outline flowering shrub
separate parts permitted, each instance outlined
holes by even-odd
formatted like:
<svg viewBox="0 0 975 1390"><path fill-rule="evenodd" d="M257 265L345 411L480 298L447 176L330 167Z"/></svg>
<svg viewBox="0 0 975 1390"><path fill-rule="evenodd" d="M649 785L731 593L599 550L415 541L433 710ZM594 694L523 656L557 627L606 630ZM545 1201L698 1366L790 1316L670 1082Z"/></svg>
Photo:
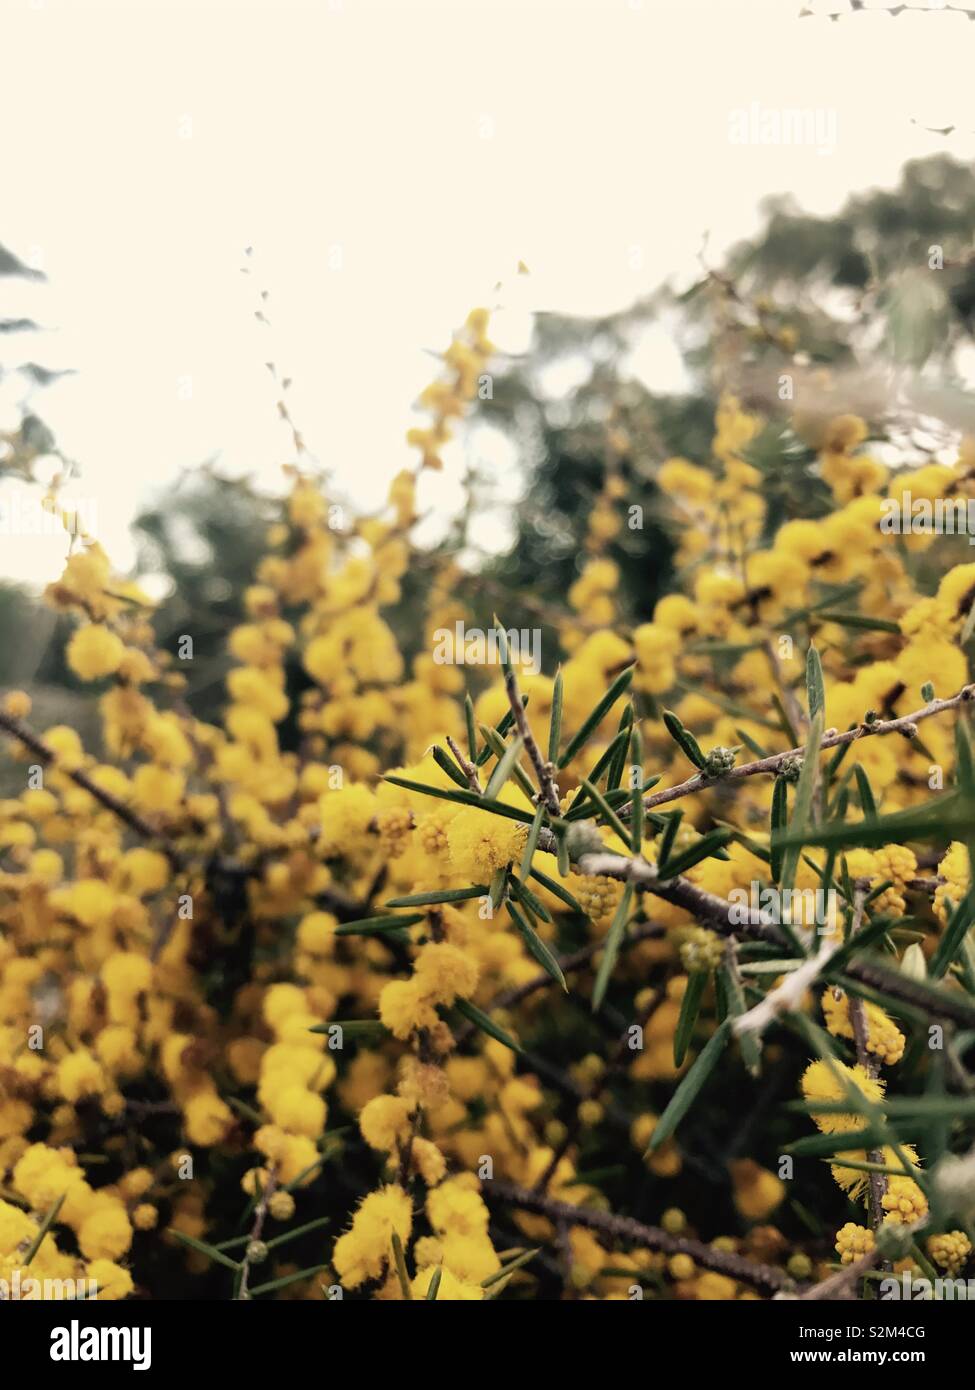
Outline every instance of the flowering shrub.
<svg viewBox="0 0 975 1390"><path fill-rule="evenodd" d="M521 660L504 624L525 619L517 592L495 624L497 666L435 660L436 635L466 621L455 560L441 556L413 625L419 652L408 666L388 618L412 564L417 479L433 468L492 356L486 312L475 310L444 356L444 373L422 397L432 422L409 435L421 462L393 477L383 513L337 526L317 476L297 468L230 641L225 707L215 723L194 716L185 698L193 634L159 644L148 598L83 534L46 599L77 622L65 656L99 708L101 742L87 749L73 727L36 728L26 692L7 693L0 718L23 788L0 805L0 1279L95 1280L100 1295L481 1300L499 1297L741 1299L865 1288L884 1268L961 1273L970 1257L975 1204L967 1050L975 1036L972 857L975 777L967 724L975 566L927 533L892 541L880 524L889 499L970 497L975 449L964 442L954 461L893 473L869 453L869 423L841 414L817 428L815 470L834 495L829 515L772 522L750 450L764 423L727 393L717 409L711 458L665 460L655 474L680 542L674 588L630 626L607 544L627 525L628 485L612 471L588 514L580 574L546 631L549 675Z"/></svg>

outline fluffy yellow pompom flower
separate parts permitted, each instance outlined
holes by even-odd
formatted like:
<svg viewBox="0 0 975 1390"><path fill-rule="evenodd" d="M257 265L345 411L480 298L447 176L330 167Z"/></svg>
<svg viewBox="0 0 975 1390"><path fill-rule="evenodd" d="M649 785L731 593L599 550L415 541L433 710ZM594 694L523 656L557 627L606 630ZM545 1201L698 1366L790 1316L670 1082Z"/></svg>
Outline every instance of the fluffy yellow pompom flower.
<svg viewBox="0 0 975 1390"><path fill-rule="evenodd" d="M26 1241L32 1240L36 1235L37 1227L28 1215L20 1208L0 1199L0 1258L13 1253L17 1246Z"/></svg>
<svg viewBox="0 0 975 1390"><path fill-rule="evenodd" d="M187 1137L192 1143L207 1147L221 1143L226 1137L234 1122L233 1113L214 1090L204 1087L189 1097L184 1106L184 1118Z"/></svg>
<svg viewBox="0 0 975 1390"><path fill-rule="evenodd" d="M449 1179L432 1190L428 1196L426 1206L427 1214L434 1229L440 1235L450 1234L459 1236L474 1237L486 1235L490 1219L488 1209L476 1187L476 1180L469 1174Z"/></svg>
<svg viewBox="0 0 975 1390"><path fill-rule="evenodd" d="M328 955L333 949L335 940L334 934L338 924L337 919L331 914L324 912L314 912L305 916L299 924L297 935L297 943L300 949L312 955Z"/></svg>
<svg viewBox="0 0 975 1390"><path fill-rule="evenodd" d="M32 701L30 696L22 690L11 690L4 697L2 706L5 713L16 719L25 719L30 715L32 708Z"/></svg>
<svg viewBox="0 0 975 1390"><path fill-rule="evenodd" d="M371 824L376 814L377 806L375 797L369 789L361 785L353 785L323 795L319 801L321 836L322 845L330 852L348 854L362 851Z"/></svg>
<svg viewBox="0 0 975 1390"><path fill-rule="evenodd" d="M69 887L51 895L50 902L59 910L63 910L86 927L95 927L108 921L117 901L117 896L107 884L97 879L79 879Z"/></svg>
<svg viewBox="0 0 975 1390"><path fill-rule="evenodd" d="M414 1139L410 1153L412 1161L423 1180L429 1186L433 1186L444 1179L446 1172L446 1159L435 1143L420 1137Z"/></svg>
<svg viewBox="0 0 975 1390"><path fill-rule="evenodd" d="M58 1087L65 1100L74 1103L85 1098L103 1093L107 1088L107 1080L102 1067L96 1058L86 1049L79 1049L64 1058L59 1064L57 1073Z"/></svg>
<svg viewBox="0 0 975 1390"><path fill-rule="evenodd" d="M94 1049L99 1060L113 1077L119 1078L135 1076L143 1069L144 1059L139 1049L138 1036L134 1027L124 1023L112 1023L101 1030L95 1040ZM130 1007L131 1002L127 997L124 1007Z"/></svg>
<svg viewBox="0 0 975 1390"><path fill-rule="evenodd" d="M743 1159L732 1163L731 1167L735 1205L746 1219L756 1221L764 1219L780 1205L785 1195L785 1186L775 1174L749 1159Z"/></svg>
<svg viewBox="0 0 975 1390"><path fill-rule="evenodd" d="M311 1138L317 1138L323 1131L327 1114L326 1102L317 1094L298 1084L293 1084L284 1087L265 1099L265 1104L274 1122L284 1130Z"/></svg>
<svg viewBox="0 0 975 1390"><path fill-rule="evenodd" d="M133 1223L136 1229L145 1231L154 1229L158 1221L158 1209L150 1203L140 1203L133 1210L132 1217Z"/></svg>
<svg viewBox="0 0 975 1390"><path fill-rule="evenodd" d="M107 1301L117 1301L127 1298L134 1290L134 1284L130 1272L110 1259L98 1258L90 1261L86 1268L86 1277L97 1285L97 1299Z"/></svg>
<svg viewBox="0 0 975 1390"><path fill-rule="evenodd" d="M101 972L102 980L110 994L135 995L149 989L152 981L153 969L152 962L146 957L134 952L115 952L104 962Z"/></svg>
<svg viewBox="0 0 975 1390"><path fill-rule="evenodd" d="M42 1143L35 1143L24 1152L16 1164L13 1174L13 1190L26 1197L35 1210L47 1210L63 1192L81 1188L89 1192L82 1172L75 1162L73 1153L52 1148Z"/></svg>
<svg viewBox="0 0 975 1390"><path fill-rule="evenodd" d="M382 989L379 1001L379 1012L381 1021L397 1039L407 1040L415 1030L422 1028L433 1028L438 1021L438 1016L428 998L423 994L417 980L393 980Z"/></svg>
<svg viewBox="0 0 975 1390"><path fill-rule="evenodd" d="M861 1168L848 1167L846 1163L832 1163L831 1173L835 1181L847 1194L851 1201L865 1200L869 1185L869 1174ZM916 1168L919 1164L918 1154L911 1144L901 1142L896 1150L890 1146L885 1146L880 1152L880 1161L885 1167L895 1170L902 1168L903 1159ZM840 1156L849 1162L866 1163L868 1156L865 1150L849 1150Z"/></svg>
<svg viewBox="0 0 975 1390"><path fill-rule="evenodd" d="M125 654L125 645L116 634L101 624L89 624L76 630L67 646L66 657L71 670L82 680L89 681L100 679L117 671Z"/></svg>
<svg viewBox="0 0 975 1390"><path fill-rule="evenodd" d="M866 1069L858 1064L851 1068L836 1060L831 1065L821 1059L811 1063L803 1074L801 1084L805 1100L812 1102L819 1101L840 1102L848 1097L840 1077L845 1079L869 1101L878 1102L883 1099L884 1089L882 1082L870 1076ZM825 1133L841 1133L863 1128L864 1117L856 1113L814 1113L812 1117L818 1128Z"/></svg>
<svg viewBox="0 0 975 1390"><path fill-rule="evenodd" d="M867 1050L888 1065L896 1064L903 1055L905 1044L904 1036L882 1008L867 1001L863 1003ZM850 1017L850 999L843 990L829 986L822 995L821 1004L829 1032L835 1036L854 1039L854 1030Z"/></svg>
<svg viewBox="0 0 975 1390"><path fill-rule="evenodd" d="M122 1204L112 1199L107 1199L103 1206L101 1202L92 1213L84 1219L78 1232L78 1242L84 1257L89 1260L103 1259L116 1260L127 1252L131 1245L133 1230Z"/></svg>
<svg viewBox="0 0 975 1390"><path fill-rule="evenodd" d="M359 1125L363 1136L371 1148L390 1153L407 1136L414 1107L410 1101L394 1095L378 1095L368 1102L359 1116Z"/></svg>
<svg viewBox="0 0 975 1390"><path fill-rule="evenodd" d="M430 943L422 948L417 957L414 969L414 978L423 997L432 1004L450 1005L457 998L468 998L476 987L478 976L477 964L457 947L447 942Z"/></svg>
<svg viewBox="0 0 975 1390"><path fill-rule="evenodd" d="M147 811L168 813L177 810L185 788L185 781L182 775L172 770L152 764L146 764L137 769L132 780L132 790L135 801Z"/></svg>
<svg viewBox="0 0 975 1390"><path fill-rule="evenodd" d="M970 875L968 851L963 843L954 840L938 865L938 875L943 880L936 889L934 900L934 910L943 923L947 923L950 903L954 908L960 904L968 890Z"/></svg>
<svg viewBox="0 0 975 1390"><path fill-rule="evenodd" d="M412 1227L412 1209L409 1197L400 1186L392 1183L366 1196L355 1213L351 1229L339 1238L334 1248L333 1263L342 1283L353 1289L368 1280L380 1277L392 1255L392 1237L394 1232L406 1246Z"/></svg>
<svg viewBox="0 0 975 1390"><path fill-rule="evenodd" d="M170 866L166 856L159 852L141 847L135 847L127 852L122 858L122 868L127 878L130 889L137 897L148 896L161 890L170 879Z"/></svg>
<svg viewBox="0 0 975 1390"><path fill-rule="evenodd" d="M495 870L502 868L515 858L524 842L526 832L524 824L471 807L460 812L447 825L447 838L451 862L457 873L466 877L473 883L489 883Z"/></svg>

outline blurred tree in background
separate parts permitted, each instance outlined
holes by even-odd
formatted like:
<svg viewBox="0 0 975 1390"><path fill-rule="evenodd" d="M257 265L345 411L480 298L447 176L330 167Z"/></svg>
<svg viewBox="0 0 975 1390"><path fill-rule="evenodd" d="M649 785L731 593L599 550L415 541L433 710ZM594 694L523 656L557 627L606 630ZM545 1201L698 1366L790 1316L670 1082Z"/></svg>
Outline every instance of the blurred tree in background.
<svg viewBox="0 0 975 1390"><path fill-rule="evenodd" d="M479 405L480 418L512 436L525 466L527 493L516 513L517 539L510 554L488 564L488 573L514 588L533 590L540 601L560 603L586 557L578 550L579 518L587 516L610 468L624 481L626 501L644 506L643 530L620 529L605 551L623 573L622 591L639 596L635 619L644 618L673 581L667 505L654 486L654 471L670 456L682 456L707 466L719 393L731 383L745 406L772 418L745 454L766 476L767 537L788 517L827 512L831 490L809 471L827 421L850 409L889 432L902 450L901 462L927 457L945 442L943 427L924 418L927 409L960 431L975 428L975 414L965 388L964 369L971 371L971 333L975 299L975 171L941 154L905 165L898 188L856 194L832 217L809 216L786 195L766 200L761 232L733 248L720 267L702 266L701 278L681 294L666 286L619 313L593 320L540 314L531 351L501 368L495 378L493 399ZM637 379L628 367L629 356L649 329L662 327L674 338L689 376L686 393L659 394ZM547 396L542 384L546 371L570 360L579 366L583 383L567 396ZM781 425L789 398L802 404L803 434ZM792 398L781 395L783 375L791 379Z"/></svg>
<svg viewBox="0 0 975 1390"><path fill-rule="evenodd" d="M832 494L813 466L827 421L853 409L900 451L898 463L922 461L947 443L950 429L975 432L975 412L964 386L975 300L975 255L970 244L975 215L975 171L941 154L906 165L897 188L854 194L834 217L810 217L786 195L766 200L761 230L711 267L703 250L701 277L681 293L666 285L623 310L594 319L539 313L528 353L496 361L492 398L479 403L477 423L501 430L513 442L524 478L525 496L511 514L517 531L509 553L485 557L464 586L463 597L484 621L514 592L523 616L564 610L566 594L594 547L618 564L633 623L644 620L661 594L674 587L672 503L656 488L655 471L673 455L708 467L719 392L731 385L746 406L770 421L746 450L747 461L763 471L768 508L766 536L790 516L826 514ZM210 464L187 473L137 517L138 573L168 576L173 588L155 617L163 645L177 638L192 613L195 633L213 636L213 662L203 662L187 699L196 713L205 718L221 695L223 637L240 618L240 596L257 560L267 519L265 503L246 481L225 478ZM29 651L40 686L72 687L50 625L26 591L0 587L0 635L4 643L3 683L24 682ZM651 330L666 332L678 349L688 382L682 391L656 392L636 375L630 359ZM31 410L16 435L5 435L0 475L19 475L39 453L61 454L43 421ZM421 565L406 576L403 597L390 619L405 653L415 654L429 574ZM578 539L608 485L616 501L640 509L638 526L619 522L614 534ZM477 477L471 474L471 502L437 549L470 550L466 527L477 506ZM557 394L547 386L548 373L568 363L578 385ZM35 275L0 248L0 275ZM796 428L782 424L792 398L801 403ZM30 320L0 320L4 333L32 325ZM25 364L41 387L49 374Z"/></svg>

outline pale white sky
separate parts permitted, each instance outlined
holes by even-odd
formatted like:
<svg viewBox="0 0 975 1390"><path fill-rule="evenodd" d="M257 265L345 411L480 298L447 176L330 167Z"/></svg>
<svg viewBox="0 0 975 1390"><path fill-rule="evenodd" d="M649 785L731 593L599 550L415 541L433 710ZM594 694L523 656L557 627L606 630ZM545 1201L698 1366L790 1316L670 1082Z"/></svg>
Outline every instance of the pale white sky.
<svg viewBox="0 0 975 1390"><path fill-rule="evenodd" d="M975 24L956 14L863 14L829 23L832 0L801 21L797 0L179 0L0 0L1 243L47 272L47 285L0 279L0 317L29 314L50 330L41 335L0 337L0 362L31 360L78 371L33 399L85 472L76 492L97 507L97 532L120 565L133 560L126 527L138 504L186 467L218 452L225 472L250 472L272 487L291 451L264 363L271 357L294 379L290 405L311 449L333 472L337 488L365 506L375 505L411 454L403 440L415 396L437 368L432 356L474 303L503 304L493 337L512 351L524 346L532 309L595 313L622 306L668 279L692 276L705 230L714 253L755 228L759 198L791 189L805 208L828 213L854 188L893 183L904 160L945 148L961 159L975 155ZM799 107L836 117L832 148L733 142L732 121L755 102L762 112ZM0 574L42 583L60 570L62 538L0 537ZM656 342L640 355L640 372L657 387L679 381L669 344ZM421 502L443 511L455 496L459 465L425 482ZM24 381L0 381L0 423L13 424ZM259 287L269 289L270 331L253 319ZM498 455L500 496L512 498L516 483ZM920 129L952 124L961 129L948 140ZM246 245L254 247L251 276L240 274ZM513 274L519 258L532 269L529 279Z"/></svg>

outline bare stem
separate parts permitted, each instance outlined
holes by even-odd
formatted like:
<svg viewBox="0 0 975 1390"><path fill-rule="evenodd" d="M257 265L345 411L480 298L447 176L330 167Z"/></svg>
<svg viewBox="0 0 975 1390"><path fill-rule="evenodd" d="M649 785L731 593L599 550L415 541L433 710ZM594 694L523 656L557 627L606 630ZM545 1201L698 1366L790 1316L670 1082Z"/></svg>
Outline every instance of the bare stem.
<svg viewBox="0 0 975 1390"><path fill-rule="evenodd" d="M506 672L505 682L507 695L517 728L534 768L539 788L539 798L549 811L556 816L560 815L559 792L554 765L544 758L528 722L524 705L513 668Z"/></svg>
<svg viewBox="0 0 975 1390"><path fill-rule="evenodd" d="M262 1191L256 1207L248 1244L241 1266L239 1288L235 1299L245 1301L249 1299L248 1286L251 1263L249 1251L250 1244L260 1240L267 1214L269 1201L277 1185L276 1168L272 1167L268 1171L267 1181Z"/></svg>
<svg viewBox="0 0 975 1390"><path fill-rule="evenodd" d="M96 783L81 769L60 768L66 776L119 818L142 838L154 840L164 838L160 830ZM57 765L57 754L22 721L0 710L0 729L18 740L46 765ZM170 845L164 845L163 850L174 864L178 865L178 857Z"/></svg>
<svg viewBox="0 0 975 1390"><path fill-rule="evenodd" d="M624 1244L671 1254L687 1254L700 1266L769 1292L775 1292L790 1286L791 1280L783 1271L729 1252L721 1251L691 1238L674 1236L660 1228L648 1226L627 1217L563 1202L542 1192L532 1191L504 1181L492 1180L484 1184L484 1195L545 1217L568 1226L582 1226L618 1240Z"/></svg>
<svg viewBox="0 0 975 1390"><path fill-rule="evenodd" d="M933 701L914 713L890 720L877 720L871 723L863 723L845 732L827 731L820 745L821 751L846 745L865 737L899 733L910 738L919 722L972 701L975 696L975 685L964 686L954 697ZM644 807L649 810L659 805L705 789L718 783L726 784L759 774L776 773L784 762L804 755L804 748L796 747L731 769L719 777L710 777L698 774L674 786L651 793L644 799ZM625 804L616 810L621 819L627 819L631 808Z"/></svg>
<svg viewBox="0 0 975 1390"><path fill-rule="evenodd" d="M869 1050L869 1028L864 1002L860 997L848 996L848 1009L851 1025L853 1030L858 1061L872 1078L877 1076L878 1067ZM870 1215L874 1230L878 1229L884 1218L882 1199L886 1194L888 1185L886 1174L872 1171L869 1175ZM851 939L859 931L862 924L866 894L863 886L857 884L854 893L853 915L850 927ZM878 1149L870 1149L868 1153L868 1160L873 1163L883 1163L883 1152Z"/></svg>
<svg viewBox="0 0 975 1390"><path fill-rule="evenodd" d="M455 741L451 736L447 734L446 741L455 759L467 778L470 787L476 794L481 795L482 791L476 767L472 761L463 754Z"/></svg>

